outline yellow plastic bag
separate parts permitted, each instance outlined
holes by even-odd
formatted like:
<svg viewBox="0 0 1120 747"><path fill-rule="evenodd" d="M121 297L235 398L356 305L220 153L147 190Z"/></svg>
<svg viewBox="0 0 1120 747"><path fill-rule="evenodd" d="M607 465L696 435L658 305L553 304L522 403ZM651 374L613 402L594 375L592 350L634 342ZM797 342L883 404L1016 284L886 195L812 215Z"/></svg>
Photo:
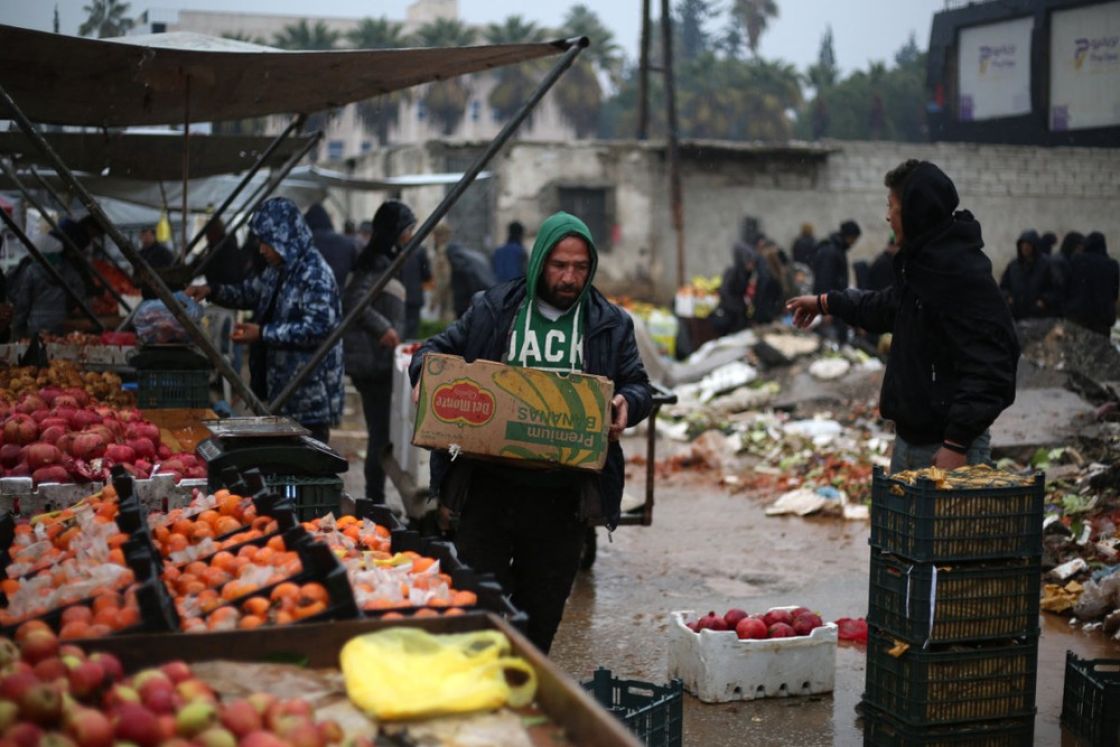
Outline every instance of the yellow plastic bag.
<svg viewBox="0 0 1120 747"><path fill-rule="evenodd" d="M433 635L417 628L396 627L350 639L340 652L340 662L348 695L352 702L369 715L382 721L464 713L508 706L519 707L531 702L536 692L537 678L531 666L519 657L512 656L509 640L501 632L491 630L457 634ZM517 684L510 684L508 673Z"/></svg>

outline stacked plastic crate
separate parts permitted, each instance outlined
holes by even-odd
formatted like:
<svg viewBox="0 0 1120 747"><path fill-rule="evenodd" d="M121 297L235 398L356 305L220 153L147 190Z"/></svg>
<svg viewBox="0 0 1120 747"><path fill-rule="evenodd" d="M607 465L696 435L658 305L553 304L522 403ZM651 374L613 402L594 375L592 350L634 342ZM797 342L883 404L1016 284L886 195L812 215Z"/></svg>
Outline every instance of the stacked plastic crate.
<svg viewBox="0 0 1120 747"><path fill-rule="evenodd" d="M873 478L869 623L866 678L863 710L866 745L911 745L974 744L989 747L1016 746L1032 743L1036 688L1041 538L1044 476L1022 479L992 471L957 482L918 476L911 481L889 477L877 469Z"/></svg>

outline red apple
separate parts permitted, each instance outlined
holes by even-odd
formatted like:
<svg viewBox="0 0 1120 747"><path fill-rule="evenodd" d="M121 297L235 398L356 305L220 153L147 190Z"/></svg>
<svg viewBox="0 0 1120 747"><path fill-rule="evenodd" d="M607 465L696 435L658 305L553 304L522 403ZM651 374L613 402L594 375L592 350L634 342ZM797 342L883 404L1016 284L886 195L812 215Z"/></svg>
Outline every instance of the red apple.
<svg viewBox="0 0 1120 747"><path fill-rule="evenodd" d="M271 733L263 730L253 732L242 738L239 743L239 747L290 747L285 742Z"/></svg>
<svg viewBox="0 0 1120 747"><path fill-rule="evenodd" d="M39 747L43 734L42 729L33 723L24 721L15 724L8 729L4 734L4 739L11 742L19 747Z"/></svg>
<svg viewBox="0 0 1120 747"><path fill-rule="evenodd" d="M66 724L66 731L77 743L79 747L112 747L114 730L112 724L106 716L100 712L89 708L79 708L71 714Z"/></svg>
<svg viewBox="0 0 1120 747"><path fill-rule="evenodd" d="M116 740L132 742L141 747L156 747L164 738L163 732L158 716L139 704L126 703L121 705L115 712L114 733Z"/></svg>
<svg viewBox="0 0 1120 747"><path fill-rule="evenodd" d="M103 667L96 662L87 660L82 662L69 672L69 685L70 693L79 700L92 700L97 694L105 681L105 673Z"/></svg>
<svg viewBox="0 0 1120 747"><path fill-rule="evenodd" d="M260 716L263 719L272 705L277 699L275 696L267 693L260 692L251 694L246 699L257 711Z"/></svg>
<svg viewBox="0 0 1120 747"><path fill-rule="evenodd" d="M220 712L220 719L222 724L239 738L262 728L262 719L257 710L248 699L236 699L222 705Z"/></svg>
<svg viewBox="0 0 1120 747"><path fill-rule="evenodd" d="M19 711L18 705L11 701L4 700L0 702L0 734L4 733L7 729L17 722Z"/></svg>
<svg viewBox="0 0 1120 747"><path fill-rule="evenodd" d="M140 697L135 689L121 683L115 683L108 691L103 698L103 706L111 711L119 706L127 703L140 704Z"/></svg>
<svg viewBox="0 0 1120 747"><path fill-rule="evenodd" d="M212 689L205 683L198 679L192 678L178 683L175 687L176 693L183 701L188 703L198 700L206 701L211 703L216 702L216 697Z"/></svg>
<svg viewBox="0 0 1120 747"><path fill-rule="evenodd" d="M24 720L28 720L43 726L48 726L59 720L62 715L63 701L60 689L53 684L41 682L25 690L19 701L20 717Z"/></svg>
<svg viewBox="0 0 1120 747"><path fill-rule="evenodd" d="M181 660L176 660L163 664L159 669L169 678L171 682L177 684L193 677L192 671L187 663Z"/></svg>
<svg viewBox="0 0 1120 747"><path fill-rule="evenodd" d="M69 671L66 665L60 657L51 657L40 661L35 664L33 668L34 675L41 681L46 682L53 682L60 679L64 680L68 678Z"/></svg>
<svg viewBox="0 0 1120 747"><path fill-rule="evenodd" d="M231 731L217 725L209 728L194 737L194 742L204 747L238 747L238 741Z"/></svg>
<svg viewBox="0 0 1120 747"><path fill-rule="evenodd" d="M111 682L119 682L123 677L123 667L119 659L114 655L107 653L98 652L90 655L89 659L101 665L105 673L106 678Z"/></svg>
<svg viewBox="0 0 1120 747"><path fill-rule="evenodd" d="M18 703L27 689L39 683L39 680L32 671L16 671L0 680L0 698Z"/></svg>
<svg viewBox="0 0 1120 747"><path fill-rule="evenodd" d="M23 641L19 644L23 660L33 665L44 659L58 656L59 642L56 635L49 630L34 630L27 634Z"/></svg>
<svg viewBox="0 0 1120 747"><path fill-rule="evenodd" d="M218 713L213 703L202 700L195 700L183 706L176 715L176 730L178 735L189 739L211 727L218 722Z"/></svg>
<svg viewBox="0 0 1120 747"><path fill-rule="evenodd" d="M324 745L340 743L344 739L345 734L340 724L336 721L329 719L327 720L319 721L316 725L319 731L321 741Z"/></svg>

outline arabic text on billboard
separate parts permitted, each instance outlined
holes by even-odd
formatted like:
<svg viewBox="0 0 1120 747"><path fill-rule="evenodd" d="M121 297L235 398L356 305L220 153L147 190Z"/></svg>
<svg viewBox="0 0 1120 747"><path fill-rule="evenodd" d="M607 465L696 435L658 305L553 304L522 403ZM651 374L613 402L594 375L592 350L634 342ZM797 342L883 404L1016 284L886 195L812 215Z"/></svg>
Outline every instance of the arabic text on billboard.
<svg viewBox="0 0 1120 747"><path fill-rule="evenodd" d="M958 114L960 121L982 120L1026 114L1031 111L1030 83L1031 38L1033 19L1029 17L1021 19L963 29L960 33L958 68L959 91Z"/></svg>
<svg viewBox="0 0 1120 747"><path fill-rule="evenodd" d="M1054 13L1051 21L1050 128L1055 131L1083 129L1120 125L1120 2L1110 2Z"/></svg>

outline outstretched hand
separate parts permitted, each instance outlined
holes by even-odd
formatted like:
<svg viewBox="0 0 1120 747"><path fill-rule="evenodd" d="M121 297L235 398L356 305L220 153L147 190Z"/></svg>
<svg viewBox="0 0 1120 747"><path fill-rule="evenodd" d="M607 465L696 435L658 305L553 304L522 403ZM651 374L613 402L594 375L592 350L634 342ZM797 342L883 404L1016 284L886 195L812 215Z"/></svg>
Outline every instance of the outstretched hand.
<svg viewBox="0 0 1120 747"><path fill-rule="evenodd" d="M627 426L628 418L628 403L624 396L620 394L615 394L611 401L612 413L612 419L609 430L609 441L617 441Z"/></svg>
<svg viewBox="0 0 1120 747"><path fill-rule="evenodd" d="M793 322L794 326L804 329L809 327L815 318L819 315L820 307L819 297L814 295L794 297L787 302L786 308L793 313Z"/></svg>

